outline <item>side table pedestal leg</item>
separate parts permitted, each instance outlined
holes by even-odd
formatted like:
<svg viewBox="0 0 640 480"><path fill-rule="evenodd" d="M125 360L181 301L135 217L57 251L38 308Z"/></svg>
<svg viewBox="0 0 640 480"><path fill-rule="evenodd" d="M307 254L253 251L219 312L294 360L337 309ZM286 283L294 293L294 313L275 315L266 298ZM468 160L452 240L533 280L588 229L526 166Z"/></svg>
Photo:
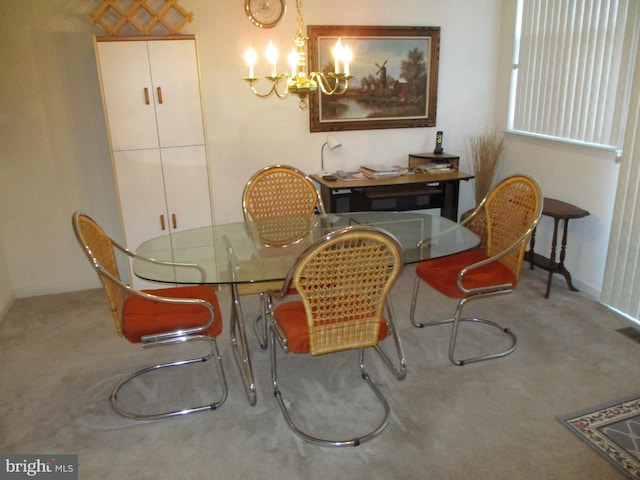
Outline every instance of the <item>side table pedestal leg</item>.
<svg viewBox="0 0 640 480"><path fill-rule="evenodd" d="M545 294L545 299L548 299L549 297L551 285L553 275L556 270L556 264L555 262L556 256L557 238L559 219L554 217L554 226L552 240L551 251L549 260L548 271L548 276Z"/></svg>
<svg viewBox="0 0 640 480"><path fill-rule="evenodd" d="M557 272L564 276L565 279L568 286L571 291L579 291L572 283L571 275L568 270L564 267L564 262L566 250L567 238L568 227L569 219L564 219L564 228L562 242L561 244L560 261L557 268Z"/></svg>

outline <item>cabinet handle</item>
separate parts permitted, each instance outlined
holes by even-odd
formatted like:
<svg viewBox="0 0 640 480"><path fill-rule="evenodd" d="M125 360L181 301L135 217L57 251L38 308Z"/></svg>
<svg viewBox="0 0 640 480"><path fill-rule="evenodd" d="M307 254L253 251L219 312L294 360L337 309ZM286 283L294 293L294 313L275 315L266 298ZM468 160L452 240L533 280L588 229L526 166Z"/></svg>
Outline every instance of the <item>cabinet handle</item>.
<svg viewBox="0 0 640 480"><path fill-rule="evenodd" d="M164 230L166 229L164 215L160 215L160 219L161 229Z"/></svg>
<svg viewBox="0 0 640 480"><path fill-rule="evenodd" d="M173 229L177 229L177 218L175 213L172 214L172 219Z"/></svg>
<svg viewBox="0 0 640 480"><path fill-rule="evenodd" d="M163 100L161 87L157 87L157 89L158 103L161 104L163 103Z"/></svg>
<svg viewBox="0 0 640 480"><path fill-rule="evenodd" d="M145 104L148 105L150 104L149 91L149 89L145 87L144 90Z"/></svg>

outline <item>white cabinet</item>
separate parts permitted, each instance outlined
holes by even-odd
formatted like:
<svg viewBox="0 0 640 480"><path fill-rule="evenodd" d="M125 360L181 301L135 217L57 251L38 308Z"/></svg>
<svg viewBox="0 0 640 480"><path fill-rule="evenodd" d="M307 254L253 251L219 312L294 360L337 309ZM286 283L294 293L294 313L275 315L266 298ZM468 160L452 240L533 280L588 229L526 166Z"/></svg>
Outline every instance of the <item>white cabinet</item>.
<svg viewBox="0 0 640 480"><path fill-rule="evenodd" d="M196 46L194 36L181 36L174 39L146 39L142 37L119 39L107 37L96 37L95 45L104 106L125 243L128 248L134 249L144 240L175 231L212 224L208 168L206 153ZM151 286L131 275L133 283L138 288Z"/></svg>

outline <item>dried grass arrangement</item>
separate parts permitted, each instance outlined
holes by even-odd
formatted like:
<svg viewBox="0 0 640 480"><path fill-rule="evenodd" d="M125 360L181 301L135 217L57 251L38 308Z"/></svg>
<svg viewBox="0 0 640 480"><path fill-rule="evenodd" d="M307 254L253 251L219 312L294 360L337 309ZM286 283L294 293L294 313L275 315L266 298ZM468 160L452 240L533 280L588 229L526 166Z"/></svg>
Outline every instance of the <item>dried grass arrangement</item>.
<svg viewBox="0 0 640 480"><path fill-rule="evenodd" d="M502 155L506 149L505 145L504 138L495 131L472 137L470 140L470 145L474 168L475 186L475 196L476 206L487 194L491 188L498 170L501 165Z"/></svg>

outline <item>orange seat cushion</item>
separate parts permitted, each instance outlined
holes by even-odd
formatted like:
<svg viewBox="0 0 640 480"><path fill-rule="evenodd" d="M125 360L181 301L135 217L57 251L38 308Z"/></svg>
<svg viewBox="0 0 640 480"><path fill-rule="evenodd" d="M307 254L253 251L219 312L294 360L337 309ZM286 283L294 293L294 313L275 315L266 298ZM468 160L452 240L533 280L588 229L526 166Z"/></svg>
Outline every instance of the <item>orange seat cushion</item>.
<svg viewBox="0 0 640 480"><path fill-rule="evenodd" d="M192 327L204 324L209 320L209 312L207 308L197 305L184 305L155 302L136 296L130 296L125 303L123 318L123 334L130 342L139 343L142 336ZM222 317L216 294L213 288L204 286L187 286L183 287L149 290L144 291L159 296L177 298L190 298L207 300L212 306L215 313L215 319L212 325L202 334L214 337L220 334L222 330Z"/></svg>
<svg viewBox="0 0 640 480"><path fill-rule="evenodd" d="M309 353L310 349L309 334L309 330L307 322L307 316L302 301L293 301L280 304L276 309L274 313L278 323L287 339L289 351L295 353ZM378 340L381 341L386 338L388 331L386 320L383 317L380 322L380 326Z"/></svg>
<svg viewBox="0 0 640 480"><path fill-rule="evenodd" d="M417 275L426 283L446 296L453 298L463 298L467 296L457 288L457 276L462 269L472 264L488 258L486 254L476 250L470 250L453 255L420 262L416 268ZM518 280L509 269L499 262L493 262L488 265L471 271L466 274L463 281L464 288L475 288L506 283L512 283L515 289Z"/></svg>

